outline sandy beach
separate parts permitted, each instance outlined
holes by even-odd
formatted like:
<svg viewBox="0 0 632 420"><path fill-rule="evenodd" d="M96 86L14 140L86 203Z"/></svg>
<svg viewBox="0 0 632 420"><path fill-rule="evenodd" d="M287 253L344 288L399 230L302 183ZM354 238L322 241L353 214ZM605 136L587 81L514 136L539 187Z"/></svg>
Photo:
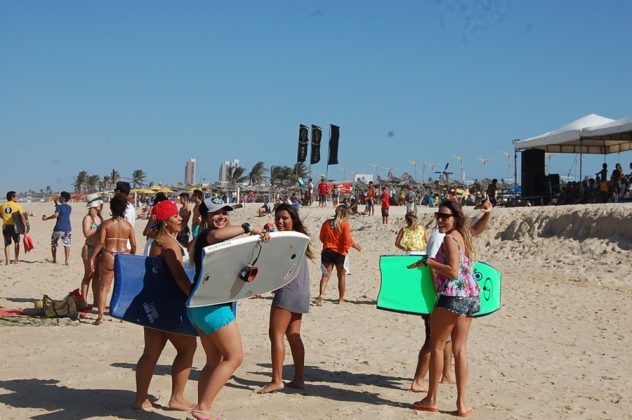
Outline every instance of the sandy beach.
<svg viewBox="0 0 632 420"><path fill-rule="evenodd" d="M474 410L473 419L613 419L632 418L630 347L632 340L629 303L632 299L632 204L566 206L495 209L488 229L475 240L478 259L491 263L503 272L502 310L474 321L468 346L470 365L468 399ZM454 418L456 391L455 385L441 385L437 414L415 412L408 407L423 396L408 391L424 333L420 317L377 310L375 304L380 282L378 263L380 255L397 253L394 244L396 234L404 224L405 207L391 207L390 225L380 225L379 208L373 217L355 216L351 220L353 238L364 247L361 253L351 250L351 275L347 280L347 304L336 305L336 281L332 277L324 306L312 308L303 319L302 334L306 349L306 389L259 395L254 392L271 379L270 348L267 332L271 296L240 301L238 315L245 356L243 365L220 393L213 412L227 419L385 419ZM0 318L0 419L36 418L49 420L98 418L147 419L184 419L188 414L159 408L147 413L131 410L135 390L134 369L143 347L142 327L109 318L100 326L91 325L96 313L80 321ZM70 265L51 264L49 243L54 221L41 222L41 215L53 212L52 203L22 204L31 213L31 233L36 248L17 264L6 265L2 254L0 269L0 308L31 308L45 293L58 300L79 286L84 271L79 252L84 242L80 224L86 210L84 203L73 203L73 240ZM175 350L168 344L158 365L150 390L160 404L166 404L170 393L170 366ZM322 221L333 214L332 206L323 209L314 207L300 209L311 235L316 252L321 252L317 235ZM185 396L195 402L197 381L205 356L199 345ZM255 218L258 204L234 211L232 223L247 221L261 225L273 218ZM317 295L321 263L310 263L312 297ZM419 209L422 224L432 226L432 209ZM141 251L146 240L140 235L146 221L138 219L135 229ZM291 356L287 345L285 380L292 376ZM466 208L468 216L478 217L478 211Z"/></svg>

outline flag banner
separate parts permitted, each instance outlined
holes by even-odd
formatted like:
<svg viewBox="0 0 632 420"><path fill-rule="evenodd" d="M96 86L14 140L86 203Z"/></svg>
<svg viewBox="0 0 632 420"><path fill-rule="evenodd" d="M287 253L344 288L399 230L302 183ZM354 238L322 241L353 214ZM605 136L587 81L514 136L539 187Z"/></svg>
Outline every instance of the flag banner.
<svg viewBox="0 0 632 420"><path fill-rule="evenodd" d="M308 146L308 126L301 124L299 130L298 152L297 157L297 162L305 162L307 154Z"/></svg>
<svg viewBox="0 0 632 420"><path fill-rule="evenodd" d="M333 165L338 164L338 157L339 135L339 131L340 127L332 124L330 127L329 153L328 156L328 165Z"/></svg>
<svg viewBox="0 0 632 420"><path fill-rule="evenodd" d="M322 131L321 127L312 124L311 128L312 132L311 141L311 153L310 164L317 164L320 160L320 147L322 136Z"/></svg>

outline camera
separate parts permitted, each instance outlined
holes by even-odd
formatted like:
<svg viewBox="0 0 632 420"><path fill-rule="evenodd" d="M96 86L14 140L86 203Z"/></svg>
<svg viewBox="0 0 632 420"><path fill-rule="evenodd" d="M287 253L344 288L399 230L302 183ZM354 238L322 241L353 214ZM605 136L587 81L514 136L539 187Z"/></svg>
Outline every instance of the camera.
<svg viewBox="0 0 632 420"><path fill-rule="evenodd" d="M238 275L239 278L243 281L248 282L252 282L255 278L258 272L258 268L256 266L250 265L245 265L240 271Z"/></svg>

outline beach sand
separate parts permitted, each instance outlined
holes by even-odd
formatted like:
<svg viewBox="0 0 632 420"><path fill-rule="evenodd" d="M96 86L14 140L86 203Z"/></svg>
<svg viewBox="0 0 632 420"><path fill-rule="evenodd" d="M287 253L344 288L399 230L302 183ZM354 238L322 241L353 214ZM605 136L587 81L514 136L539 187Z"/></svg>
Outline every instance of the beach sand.
<svg viewBox="0 0 632 420"><path fill-rule="evenodd" d="M629 305L632 300L632 204L609 204L573 206L495 209L488 230L476 239L477 257L499 268L503 274L502 309L494 314L474 320L468 347L470 366L468 400L474 409L473 419L569 419L632 418L631 365L632 327ZM213 412L228 419L374 419L454 418L456 391L455 385L440 385L439 414L417 413L409 405L423 396L408 391L424 333L420 317L377 310L375 304L380 282L378 264L380 254L395 254L394 239L402 225L405 207L392 207L389 225L380 225L379 208L374 217L354 216L351 220L353 238L364 247L361 253L351 250L351 274L347 280L347 303L338 306L335 277L329 283L326 302L303 317L302 334L306 349L306 389L259 395L254 392L270 380L270 348L267 332L271 295L239 302L238 318L245 355L243 365L220 393ZM47 420L97 418L151 419L186 418L186 413L157 408L148 413L131 410L135 388L134 369L143 347L142 328L107 317L103 325L93 326L94 314L80 322L0 318L0 419L42 418ZM84 239L79 225L85 213L84 203L73 203L73 242L70 266L50 263L49 237L55 222L41 222L41 215L52 213L52 203L22 205L31 213L32 235L36 249L22 257L20 264L0 265L0 308L31 308L45 293L58 300L80 285L83 272L80 251ZM170 395L170 366L175 352L168 344L159 362L149 391L165 405ZM332 208L302 208L301 214L312 235L314 249L319 253L318 231L323 220L334 213ZM197 381L205 356L199 345L186 395L191 402L196 400ZM234 212L232 223L247 221L261 225L273 218L255 218L257 204ZM319 261L310 265L312 297L317 295L320 276ZM432 209L421 208L419 217L424 224L432 225ZM287 345L285 380L292 379L292 362ZM140 235L146 221L138 220L135 227L141 251L145 241ZM477 211L470 208L466 213L477 218Z"/></svg>

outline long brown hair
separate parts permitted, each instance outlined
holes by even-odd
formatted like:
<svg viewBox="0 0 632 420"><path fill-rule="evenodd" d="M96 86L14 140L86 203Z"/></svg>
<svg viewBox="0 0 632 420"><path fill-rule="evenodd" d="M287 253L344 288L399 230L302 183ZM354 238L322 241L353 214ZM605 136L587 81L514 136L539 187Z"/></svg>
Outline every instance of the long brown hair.
<svg viewBox="0 0 632 420"><path fill-rule="evenodd" d="M292 222L293 231L299 232L309 236L309 234L307 230L299 216L294 206L286 203L282 203L277 206L275 210L275 217L278 212L283 211L287 211L291 218ZM311 242L307 245L306 255L310 260L314 260L314 254L311 248Z"/></svg>
<svg viewBox="0 0 632 420"><path fill-rule="evenodd" d="M446 199L439 204L439 207L445 207L449 208L454 216L456 225L455 229L462 235L465 248L464 253L469 259L473 259L475 256L475 250L474 250L472 237L467 218L464 214L460 204L454 200Z"/></svg>

